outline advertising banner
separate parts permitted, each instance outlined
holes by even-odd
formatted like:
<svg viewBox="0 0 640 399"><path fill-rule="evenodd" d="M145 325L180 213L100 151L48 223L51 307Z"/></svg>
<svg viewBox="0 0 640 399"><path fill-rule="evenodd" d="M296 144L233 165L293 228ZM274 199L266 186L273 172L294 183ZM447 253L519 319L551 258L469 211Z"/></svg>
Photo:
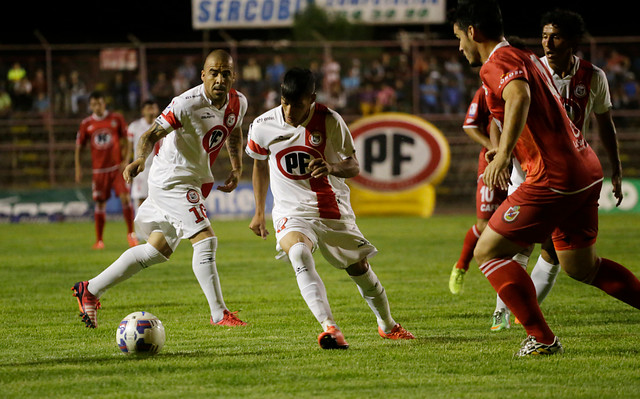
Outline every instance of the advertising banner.
<svg viewBox="0 0 640 399"><path fill-rule="evenodd" d="M292 26L295 14L301 12L308 4L312 3L330 13L335 13L344 17L351 22L367 24L392 24L396 25L411 24L444 23L446 19L445 0L192 0L192 25L194 29L216 29L247 28L256 29Z"/></svg>

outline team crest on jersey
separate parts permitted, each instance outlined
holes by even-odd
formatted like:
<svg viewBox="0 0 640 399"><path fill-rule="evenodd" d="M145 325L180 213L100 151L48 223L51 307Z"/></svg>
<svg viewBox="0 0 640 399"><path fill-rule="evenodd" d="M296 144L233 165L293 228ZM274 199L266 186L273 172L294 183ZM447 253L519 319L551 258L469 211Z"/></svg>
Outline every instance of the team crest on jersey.
<svg viewBox="0 0 640 399"><path fill-rule="evenodd" d="M515 206L511 207L504 213L503 218L506 222L510 223L514 221L518 216L520 212L520 206Z"/></svg>
<svg viewBox="0 0 640 399"><path fill-rule="evenodd" d="M230 113L227 117L226 122L227 127L231 127L235 124L236 120L236 116L234 113Z"/></svg>
<svg viewBox="0 0 640 399"><path fill-rule="evenodd" d="M323 136L321 132L316 131L309 133L309 142L314 146L318 146L322 144L323 140Z"/></svg>
<svg viewBox="0 0 640 399"><path fill-rule="evenodd" d="M194 189L189 189L186 194L186 197L189 202L193 204L195 204L199 202L200 200L200 196L198 192Z"/></svg>
<svg viewBox="0 0 640 399"><path fill-rule="evenodd" d="M575 88L574 93L578 98L584 98L588 93L587 94L587 89L585 85L581 83L582 84L578 84Z"/></svg>

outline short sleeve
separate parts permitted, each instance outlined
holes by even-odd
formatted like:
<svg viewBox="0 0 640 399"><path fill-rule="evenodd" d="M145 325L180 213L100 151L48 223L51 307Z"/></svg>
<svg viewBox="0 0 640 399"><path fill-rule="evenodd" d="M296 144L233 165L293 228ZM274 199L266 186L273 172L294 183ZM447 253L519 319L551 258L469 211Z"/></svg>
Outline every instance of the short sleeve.
<svg viewBox="0 0 640 399"><path fill-rule="evenodd" d="M326 126L328 135L336 152L344 158L352 157L355 153L355 145L349 129L343 118L335 111L331 110L327 115Z"/></svg>
<svg viewBox="0 0 640 399"><path fill-rule="evenodd" d="M175 97L156 119L156 123L169 133L182 127L180 119L183 113L183 109L182 102L179 97Z"/></svg>
<svg viewBox="0 0 640 399"><path fill-rule="evenodd" d="M249 127L247 142L247 146L245 147L245 151L251 158L259 160L267 160L269 153L268 144L264 142L264 134L261 134L262 128L261 130L260 125L255 123L255 120Z"/></svg>
<svg viewBox="0 0 640 399"><path fill-rule="evenodd" d="M591 84L593 97L592 99L593 103L593 112L597 114L601 114L609 111L612 107L612 105L609 88L605 73L602 69L594 67L594 70Z"/></svg>

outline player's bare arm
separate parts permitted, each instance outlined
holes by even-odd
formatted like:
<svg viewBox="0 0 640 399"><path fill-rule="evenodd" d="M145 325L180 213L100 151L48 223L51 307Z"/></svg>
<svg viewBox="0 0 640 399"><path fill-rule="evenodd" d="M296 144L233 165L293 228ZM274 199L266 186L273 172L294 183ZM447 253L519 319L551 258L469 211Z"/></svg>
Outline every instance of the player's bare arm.
<svg viewBox="0 0 640 399"><path fill-rule="evenodd" d="M255 159L254 162L252 177L252 182L254 191L255 207L255 212L249 227L256 235L264 239L265 239L269 233L266 227L265 212L265 208L266 200L270 178L269 177L269 166L267 160L259 160Z"/></svg>
<svg viewBox="0 0 640 399"><path fill-rule="evenodd" d="M607 153L612 170L612 174L611 178L614 196L617 200L616 206L620 205L623 198L622 187L622 168L619 153L619 147L616 135L616 131L610 111L599 114L595 114L598 127L599 136L604 147Z"/></svg>
<svg viewBox="0 0 640 399"><path fill-rule="evenodd" d="M321 158L314 158L309 164L309 168L312 178L318 178L330 175L343 178L351 178L357 176L359 173L359 165L355 154L337 163L330 163Z"/></svg>
<svg viewBox="0 0 640 399"><path fill-rule="evenodd" d="M152 152L156 143L169 133L155 121L152 126L140 137L136 150L136 158L128 165L127 165L123 172L123 177L127 183L131 184L135 176L144 171L146 159Z"/></svg>
<svg viewBox="0 0 640 399"><path fill-rule="evenodd" d="M224 185L217 187L218 190L225 192L232 192L237 186L242 174L242 163L243 141L243 136L241 126L235 126L225 144L228 152L232 168L228 177L226 180Z"/></svg>
<svg viewBox="0 0 640 399"><path fill-rule="evenodd" d="M464 126L463 130L473 141L479 144L488 149L494 148L493 147L490 140L486 135L482 133L482 131L479 127L473 126Z"/></svg>
<svg viewBox="0 0 640 399"><path fill-rule="evenodd" d="M129 141L129 140L125 138L121 138L120 140L121 152L121 170L125 170L124 169L129 162L132 152L132 145Z"/></svg>
<svg viewBox="0 0 640 399"><path fill-rule="evenodd" d="M499 144L491 161L485 170L483 177L485 184L491 189L498 187L504 189L508 189L501 177L505 176L504 172L508 169L510 163L511 155L519 137L525 125L530 105L531 97L529 86L527 82L523 80L517 79L510 82L505 86L502 96L505 102L505 108L503 129L500 137Z"/></svg>

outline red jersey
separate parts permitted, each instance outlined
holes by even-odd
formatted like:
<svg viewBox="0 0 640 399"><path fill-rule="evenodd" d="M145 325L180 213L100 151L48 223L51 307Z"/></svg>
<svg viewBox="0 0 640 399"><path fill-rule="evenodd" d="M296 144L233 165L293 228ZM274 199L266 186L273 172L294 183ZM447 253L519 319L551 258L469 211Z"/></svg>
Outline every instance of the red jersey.
<svg viewBox="0 0 640 399"><path fill-rule="evenodd" d="M531 95L531 102L525 126L517 142L514 153L526 174L526 183L546 187L561 193L571 193L583 190L602 180L603 174L599 160L580 132L569 119L565 111L559 94L548 71L535 54L529 50L512 47L506 42L501 42L494 50L480 70L480 74L486 93L487 104L492 114L502 126L504 122L504 102L502 92L505 86L514 79L522 79L528 83Z"/></svg>
<svg viewBox="0 0 640 399"><path fill-rule="evenodd" d="M118 113L113 113L107 112L105 116L99 119L94 115L89 116L82 121L77 134L77 145L84 146L89 141L91 145L92 163L93 173L99 173L109 172L117 169L122 161L122 157L120 139L127 139L127 125L122 115Z"/></svg>
<svg viewBox="0 0 640 399"><path fill-rule="evenodd" d="M484 87L480 87L476 92L468 108L464 123L463 124L463 128L474 127L472 128L477 128L483 132L489 138L489 133L491 118L491 114L486 102Z"/></svg>

